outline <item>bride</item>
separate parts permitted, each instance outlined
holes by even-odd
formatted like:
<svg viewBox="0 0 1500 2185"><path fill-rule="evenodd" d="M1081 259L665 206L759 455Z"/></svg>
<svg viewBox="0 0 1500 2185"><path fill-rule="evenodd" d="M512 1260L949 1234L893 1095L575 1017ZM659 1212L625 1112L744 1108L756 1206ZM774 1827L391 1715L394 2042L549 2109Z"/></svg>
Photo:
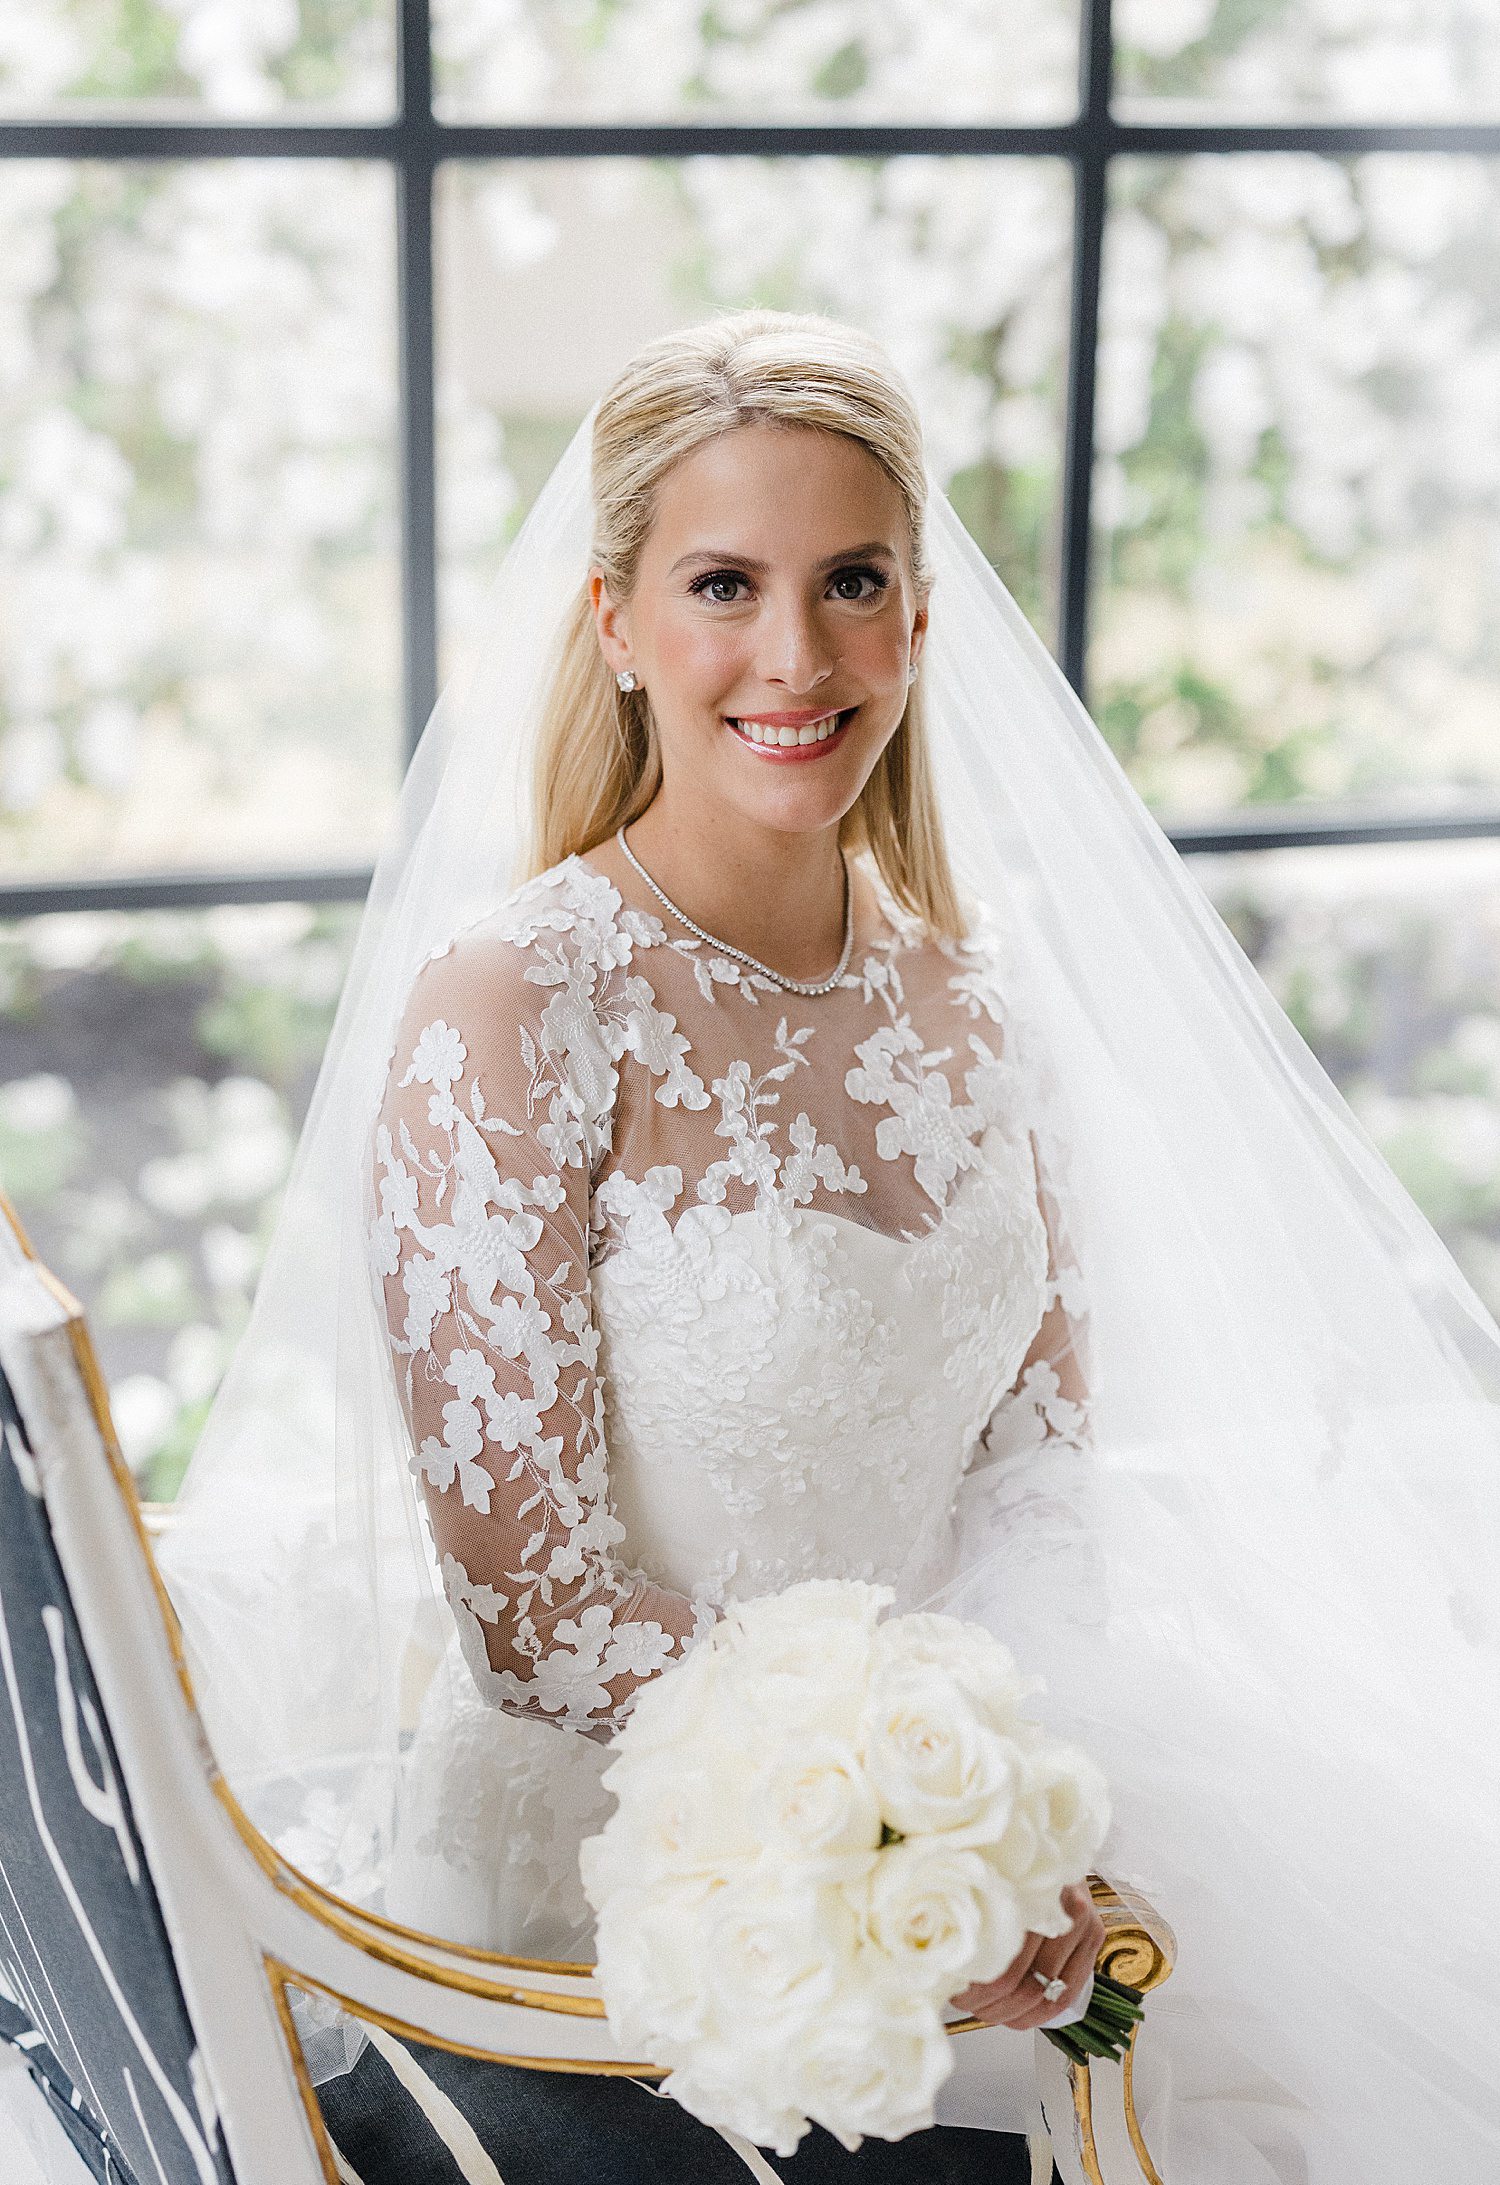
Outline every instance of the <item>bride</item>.
<svg viewBox="0 0 1500 2185"><path fill-rule="evenodd" d="M814 1576L861 1578L989 1623L1048 1684L1048 1720L1090 1747L1115 1790L1107 1870L1144 1886L1178 1929L1182 1960L1141 2041L1146 2137L1170 2185L1393 2181L1500 2153L1494 1966L1457 1909L1481 1884L1494 1829L1498 1332L1209 911L925 468L913 401L877 344L832 320L749 310L642 349L591 411L505 563L488 641L428 727L375 888L252 1321L194 1463L164 1559L220 1759L289 1858L408 1926L515 1957L589 1958L577 1847L608 1815L608 1742L644 1681L671 1668L730 1602ZM1046 2176L1025 2064L1031 2029L1083 2014L1102 1928L1082 1888L1066 1935L1030 1938L1003 1978L954 1999L995 2031L960 2036L933 2130L847 2153L818 2133L780 2163L730 2145L646 2084L485 2068L482 2140L507 2185L523 2185L545 2113L550 2177L657 2176ZM349 2025L308 2028L332 2130L355 2129L360 2039Z"/></svg>
<svg viewBox="0 0 1500 2185"><path fill-rule="evenodd" d="M644 371L601 410L593 447L609 510L539 744L541 872L423 964L404 1008L375 1136L378 1206L369 1237L418 1476L469 1679L436 1679L408 1766L410 1792L386 1907L421 1929L542 1957L587 1953L577 1844L607 1817L606 1745L640 1683L679 1657L723 1603L818 1575L906 1581L948 1514L964 1459L1025 1364L1075 1369L1026 1142L1003 1071L1003 1006L978 951L957 946L947 859L907 717L929 610L906 501L877 439L804 421L805 396L715 431L686 387L650 442L641 424L653 387ZM1103 1926L1082 1889L1067 1934L1033 1938L1003 1982L958 1999L972 2014L1025 2031L1084 2005ZM926 918L896 902L859 833L876 838ZM611 474L667 463L650 511ZM607 706L579 707L575 693L604 663L617 687ZM672 2118L658 2160L702 2129Z"/></svg>

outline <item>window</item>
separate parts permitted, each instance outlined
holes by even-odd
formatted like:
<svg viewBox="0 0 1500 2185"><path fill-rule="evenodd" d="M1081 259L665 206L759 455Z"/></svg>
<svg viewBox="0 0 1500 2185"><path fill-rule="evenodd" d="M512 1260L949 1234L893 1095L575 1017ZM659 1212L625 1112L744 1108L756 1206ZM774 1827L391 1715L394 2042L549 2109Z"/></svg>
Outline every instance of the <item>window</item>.
<svg viewBox="0 0 1500 2185"><path fill-rule="evenodd" d="M751 0L729 12L675 0L297 0L263 11L203 0L27 0L0 43L0 665L0 1179L94 1315L136 1458L167 1493L242 1317L401 769L509 539L590 401L638 342L718 306L758 301L834 311L876 332L917 389L938 474L1173 837L1491 1303L1500 1306L1500 1203L1476 1182L1484 1105L1500 1099L1500 867L1500 512L1500 19L1486 0L919 0ZM1386 932L1403 969L1381 974L1369 935ZM246 1150L232 1173L216 1152L227 1130Z"/></svg>

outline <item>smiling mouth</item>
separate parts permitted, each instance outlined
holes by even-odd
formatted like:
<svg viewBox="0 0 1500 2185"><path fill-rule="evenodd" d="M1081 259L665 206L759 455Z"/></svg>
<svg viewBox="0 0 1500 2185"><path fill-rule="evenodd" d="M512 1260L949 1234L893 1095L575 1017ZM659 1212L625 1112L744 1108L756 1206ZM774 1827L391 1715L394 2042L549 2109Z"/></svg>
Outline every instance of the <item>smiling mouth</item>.
<svg viewBox="0 0 1500 2185"><path fill-rule="evenodd" d="M859 708L852 707L798 729L782 729L728 716L723 717L738 739L768 760L805 760L821 756L842 740L842 735Z"/></svg>

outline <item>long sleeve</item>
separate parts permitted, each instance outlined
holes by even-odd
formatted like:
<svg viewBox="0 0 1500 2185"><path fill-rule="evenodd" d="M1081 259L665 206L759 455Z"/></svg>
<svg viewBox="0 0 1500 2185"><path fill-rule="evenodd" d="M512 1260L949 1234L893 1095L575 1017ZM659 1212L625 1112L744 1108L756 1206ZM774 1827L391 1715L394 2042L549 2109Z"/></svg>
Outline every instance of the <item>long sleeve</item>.
<svg viewBox="0 0 1500 2185"><path fill-rule="evenodd" d="M1048 1262L1041 1319L1013 1382L997 1401L969 1457L952 1510L954 1568L964 1579L945 1603L954 1613L981 1615L1003 1598L1008 1639L1033 1666L1045 1664L1064 1613L1088 1622L1105 1596L1098 1542L1089 1510L1094 1423L1088 1385L1087 1313L1083 1282L1069 1244L1058 1195L1049 1185L1032 1132L1038 1206L1048 1237ZM963 1591L978 1585L982 1599Z"/></svg>
<svg viewBox="0 0 1500 2185"><path fill-rule="evenodd" d="M991 1462L1053 1442L1078 1450L1087 1447L1091 1427L1086 1369L1086 1310L1082 1281L1068 1242L1057 1195L1048 1180L1034 1131L1030 1136L1038 1179L1038 1203L1047 1231L1049 1252L1045 1311L1013 1386L996 1406L980 1440L985 1459Z"/></svg>
<svg viewBox="0 0 1500 2185"><path fill-rule="evenodd" d="M713 1613L620 1561L624 1529L611 1512L603 1400L588 1278L592 1172L608 1142L615 1055L589 1005L589 980L598 970L554 934L538 949L479 927L424 964L413 983L397 1036L372 1144L378 1210L369 1237L415 1470L466 1656L485 1700L508 1712L554 1721L600 1740L613 1733L640 1684L683 1653Z"/></svg>

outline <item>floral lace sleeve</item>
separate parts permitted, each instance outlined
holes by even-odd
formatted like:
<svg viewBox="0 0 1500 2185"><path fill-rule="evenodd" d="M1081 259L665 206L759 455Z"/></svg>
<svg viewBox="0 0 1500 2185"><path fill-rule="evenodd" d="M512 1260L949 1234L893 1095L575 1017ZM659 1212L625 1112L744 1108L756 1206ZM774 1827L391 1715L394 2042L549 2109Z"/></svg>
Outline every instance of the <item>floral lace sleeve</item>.
<svg viewBox="0 0 1500 2185"><path fill-rule="evenodd" d="M979 1443L984 1458L994 1461L1054 1442L1079 1451L1088 1445L1090 1422L1086 1364L1086 1314L1081 1277L1068 1245L1057 1192L1050 1184L1033 1131L1032 1143L1038 1176L1038 1202L1046 1226L1049 1246L1046 1304L1043 1316L1014 1384L995 1407Z"/></svg>
<svg viewBox="0 0 1500 2185"><path fill-rule="evenodd" d="M945 1603L954 1613L982 1615L1003 1597L1009 1634L1023 1657L1043 1662L1065 1626L1094 1624L1105 1612L1110 1591L1094 1499L1097 1478L1096 1417L1088 1382L1088 1312L1084 1281L1069 1242L1064 1209L1068 1196L1044 1163L1035 1132L1030 1133L1038 1180L1038 1204L1049 1239L1043 1314L1014 1381L995 1405L971 1455L954 1508L957 1539L955 1562L979 1593L971 1600L960 1590Z"/></svg>
<svg viewBox="0 0 1500 2185"><path fill-rule="evenodd" d="M534 953L502 935L476 928L422 967L408 997L373 1138L377 1213L369 1237L417 1477L466 1657L484 1697L501 1709L575 1728L599 1740L613 1733L640 1684L683 1652L713 1612L623 1564L616 1553L625 1531L612 1513L589 1270L592 1171L608 1139L613 1069L579 1034L584 972L560 944Z"/></svg>
<svg viewBox="0 0 1500 2185"><path fill-rule="evenodd" d="M1050 1456L1063 1449L1080 1452L1088 1446L1091 1426L1086 1369L1086 1306L1083 1281L1067 1237L1064 1207L1068 1198L1069 1147L1048 1118L1056 1113L1049 1055L1020 1001L1025 989L1014 968L1012 935L984 903L973 903L971 936L962 971L949 981L971 1016L986 1015L999 1027L1004 1067L1015 1072L1036 1127L1029 1130L1037 1204L1048 1238L1047 1272L1042 1316L1014 1381L995 1406L969 1459L966 1494L991 1497L996 1473L1011 1469L1004 1460L1046 1447Z"/></svg>

